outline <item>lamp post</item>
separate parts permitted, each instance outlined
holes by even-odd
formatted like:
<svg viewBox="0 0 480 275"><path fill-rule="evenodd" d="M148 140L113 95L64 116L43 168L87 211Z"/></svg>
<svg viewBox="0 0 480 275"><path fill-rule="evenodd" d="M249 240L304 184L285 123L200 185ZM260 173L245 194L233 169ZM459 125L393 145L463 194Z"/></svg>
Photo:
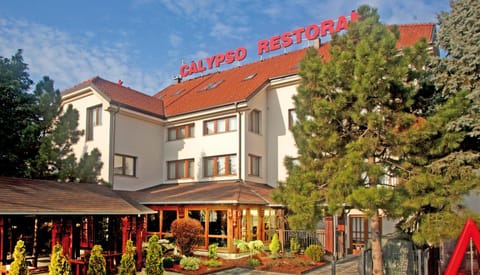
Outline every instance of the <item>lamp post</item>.
<svg viewBox="0 0 480 275"><path fill-rule="evenodd" d="M331 274L334 275L336 274L336 267L337 249L337 230L338 218L336 214L334 214L333 217L333 247L331 267Z"/></svg>
<svg viewBox="0 0 480 275"><path fill-rule="evenodd" d="M338 255L337 248L337 233L338 221L338 217L336 213L334 213L333 216L333 246L331 268L331 274L334 275L336 274L336 269L337 253ZM342 203L342 215L344 214L348 214L350 211L352 207L345 203Z"/></svg>

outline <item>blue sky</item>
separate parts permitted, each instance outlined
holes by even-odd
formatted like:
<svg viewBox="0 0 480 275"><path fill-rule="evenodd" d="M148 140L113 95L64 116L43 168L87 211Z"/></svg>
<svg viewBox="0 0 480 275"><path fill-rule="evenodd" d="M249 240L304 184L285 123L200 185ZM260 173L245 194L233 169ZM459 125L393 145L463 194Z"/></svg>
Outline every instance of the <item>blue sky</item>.
<svg viewBox="0 0 480 275"><path fill-rule="evenodd" d="M232 0L217 1L199 0L96 0L71 1L59 0L2 0L0 11L0 56L9 58L22 48L25 62L29 65L30 77L36 82L46 74L55 81L55 87L62 90L98 75L114 82L121 79L125 85L148 94L153 94L173 83L173 78L178 75L182 61L188 63L244 46L248 51L247 57L242 63L254 62L260 58L256 51L258 41L301 27L319 23L326 19L336 19L341 15L348 15L361 4L367 4L378 9L382 22L389 24L437 22L437 13L450 10L449 0L362 0L336 0L332 1L314 0L266 0L262 1ZM289 51L308 45L306 41L299 45L288 48ZM276 51L275 55L284 51Z"/></svg>

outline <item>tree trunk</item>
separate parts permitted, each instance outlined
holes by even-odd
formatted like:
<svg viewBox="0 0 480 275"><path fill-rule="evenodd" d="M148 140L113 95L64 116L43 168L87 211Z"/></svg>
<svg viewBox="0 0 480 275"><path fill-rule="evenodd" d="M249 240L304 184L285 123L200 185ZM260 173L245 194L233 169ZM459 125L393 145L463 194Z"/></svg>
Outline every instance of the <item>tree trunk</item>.
<svg viewBox="0 0 480 275"><path fill-rule="evenodd" d="M376 210L374 215L371 218L371 232L372 250L373 272L374 275L383 275L383 256L381 243L380 228L378 210Z"/></svg>

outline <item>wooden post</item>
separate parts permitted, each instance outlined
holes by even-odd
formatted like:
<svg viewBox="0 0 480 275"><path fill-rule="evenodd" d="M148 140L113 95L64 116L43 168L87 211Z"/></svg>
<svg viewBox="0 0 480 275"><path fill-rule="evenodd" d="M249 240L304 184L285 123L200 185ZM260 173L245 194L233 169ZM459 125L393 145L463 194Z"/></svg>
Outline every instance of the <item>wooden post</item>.
<svg viewBox="0 0 480 275"><path fill-rule="evenodd" d="M3 258L4 252L4 216L0 217L0 263L3 264L5 259Z"/></svg>
<svg viewBox="0 0 480 275"><path fill-rule="evenodd" d="M121 250L123 254L125 252L126 244L129 238L128 232L129 224L129 217L127 216L121 218L121 227L122 245Z"/></svg>
<svg viewBox="0 0 480 275"><path fill-rule="evenodd" d="M136 228L136 253L137 257L136 262L136 266L137 270L141 270L142 266L143 254L142 248L142 244L144 240L145 232L145 221L144 216L139 216L141 217L137 217Z"/></svg>

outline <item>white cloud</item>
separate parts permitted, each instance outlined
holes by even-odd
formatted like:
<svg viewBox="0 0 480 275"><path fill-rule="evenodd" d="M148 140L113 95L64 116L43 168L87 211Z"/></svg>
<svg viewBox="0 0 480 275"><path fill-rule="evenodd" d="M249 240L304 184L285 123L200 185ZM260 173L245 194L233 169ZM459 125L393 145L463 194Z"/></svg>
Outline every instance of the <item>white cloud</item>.
<svg viewBox="0 0 480 275"><path fill-rule="evenodd" d="M175 48L179 46L183 43L183 38L180 36L176 34L170 34L168 40L169 38L170 45Z"/></svg>
<svg viewBox="0 0 480 275"><path fill-rule="evenodd" d="M162 71L146 72L136 66L131 57L131 50L123 42L105 43L105 46L99 46L103 43L93 43L89 36L81 38L72 36L57 29L23 20L9 19L0 19L0 56L9 58L16 53L17 49L22 49L24 61L28 64L30 77L36 82L46 75L55 81L55 87L61 90L98 75L106 79L114 81L122 79L126 85L143 92L152 93L157 91L164 86L165 75Z"/></svg>

